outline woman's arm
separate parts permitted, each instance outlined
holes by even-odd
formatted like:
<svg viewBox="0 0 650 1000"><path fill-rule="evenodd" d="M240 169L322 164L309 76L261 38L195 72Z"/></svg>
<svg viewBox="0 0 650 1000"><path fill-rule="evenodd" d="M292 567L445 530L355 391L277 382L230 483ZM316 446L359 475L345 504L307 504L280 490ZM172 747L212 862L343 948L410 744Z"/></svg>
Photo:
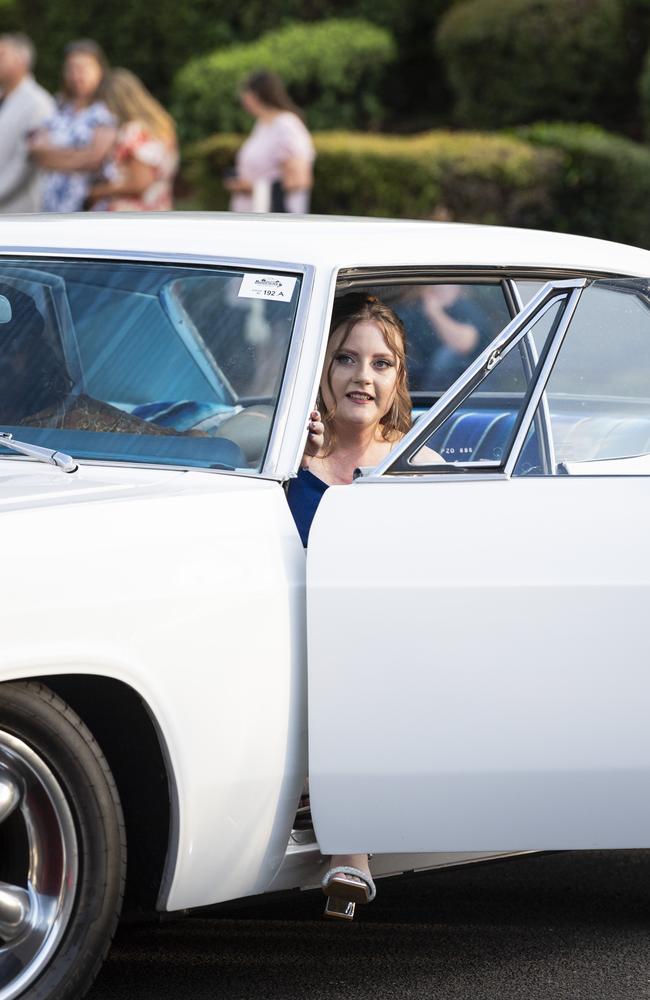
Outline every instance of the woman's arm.
<svg viewBox="0 0 650 1000"><path fill-rule="evenodd" d="M228 177L223 179L224 188L232 193L252 193L253 187L250 182L238 177Z"/></svg>
<svg viewBox="0 0 650 1000"><path fill-rule="evenodd" d="M97 170L106 158L115 141L116 135L116 129L106 126L99 126L94 131L91 142L85 147L77 149L60 148L47 144L42 146L38 139L31 147L31 155L42 168L67 172L83 172Z"/></svg>
<svg viewBox="0 0 650 1000"><path fill-rule="evenodd" d="M420 465L424 465L447 464L445 459L437 452L425 445L420 448L410 460L411 464L415 466Z"/></svg>
<svg viewBox="0 0 650 1000"><path fill-rule="evenodd" d="M313 185L313 173L311 161L301 157L293 157L286 160L282 165L282 185L285 191L303 191L310 190Z"/></svg>
<svg viewBox="0 0 650 1000"><path fill-rule="evenodd" d="M106 198L121 196L128 197L137 197L143 194L156 179L156 172L153 167L136 159L130 159L124 168L122 176L114 181L101 182L93 186L89 193L89 201L94 202Z"/></svg>

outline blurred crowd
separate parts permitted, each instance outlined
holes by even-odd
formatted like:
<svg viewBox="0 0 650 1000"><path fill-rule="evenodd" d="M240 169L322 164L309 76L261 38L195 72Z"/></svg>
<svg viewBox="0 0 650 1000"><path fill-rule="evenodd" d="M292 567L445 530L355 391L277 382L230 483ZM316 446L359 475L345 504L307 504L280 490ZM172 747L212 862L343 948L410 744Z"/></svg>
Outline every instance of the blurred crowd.
<svg viewBox="0 0 650 1000"><path fill-rule="evenodd" d="M72 41L65 50L60 90L55 99L34 80L35 51L31 40L23 34L0 35L0 212L75 212L84 210L147 211L172 209L172 187L178 164L178 149L174 121L138 78L125 68L110 68L101 47L91 40Z"/></svg>
<svg viewBox="0 0 650 1000"><path fill-rule="evenodd" d="M173 186L179 163L177 136L174 120L137 77L127 69L110 67L101 46L89 39L73 41L65 48L59 93L53 98L34 78L35 48L26 34L0 35L0 212L165 211L173 208ZM239 98L256 123L239 151L235 166L223 178L233 212L263 211L308 212L315 150L302 116L277 74L259 70L242 83Z"/></svg>

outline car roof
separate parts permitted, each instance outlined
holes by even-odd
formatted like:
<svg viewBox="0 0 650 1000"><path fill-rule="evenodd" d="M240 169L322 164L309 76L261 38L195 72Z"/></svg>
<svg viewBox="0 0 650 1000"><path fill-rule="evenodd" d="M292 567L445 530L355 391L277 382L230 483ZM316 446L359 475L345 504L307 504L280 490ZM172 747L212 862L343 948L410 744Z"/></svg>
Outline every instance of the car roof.
<svg viewBox="0 0 650 1000"><path fill-rule="evenodd" d="M325 266L333 269L386 266L426 266L544 268L578 270L650 276L650 251L585 237L534 230L463 224L326 216L238 215L231 213L86 213L71 215L50 214L0 217L0 254L15 251L69 252L110 254L135 253L155 258L191 255Z"/></svg>

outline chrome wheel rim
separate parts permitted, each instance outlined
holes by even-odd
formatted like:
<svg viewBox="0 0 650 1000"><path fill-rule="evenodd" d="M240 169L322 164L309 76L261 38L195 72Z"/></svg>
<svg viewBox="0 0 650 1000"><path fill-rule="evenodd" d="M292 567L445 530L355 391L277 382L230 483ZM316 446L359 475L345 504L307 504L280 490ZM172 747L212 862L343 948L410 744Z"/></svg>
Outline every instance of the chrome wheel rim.
<svg viewBox="0 0 650 1000"><path fill-rule="evenodd" d="M11 1000L21 994L41 974L61 942L73 909L78 879L78 843L72 815L59 781L45 761L22 740L0 729L0 1000Z"/></svg>

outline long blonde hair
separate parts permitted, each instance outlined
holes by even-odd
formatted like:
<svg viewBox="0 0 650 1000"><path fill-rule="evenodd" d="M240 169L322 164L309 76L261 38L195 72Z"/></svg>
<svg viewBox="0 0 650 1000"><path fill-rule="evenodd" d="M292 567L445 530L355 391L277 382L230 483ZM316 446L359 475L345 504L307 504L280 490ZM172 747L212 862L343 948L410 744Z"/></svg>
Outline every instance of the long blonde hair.
<svg viewBox="0 0 650 1000"><path fill-rule="evenodd" d="M116 68L107 74L100 88L100 96L121 124L132 121L137 121L143 124L154 136L170 145L176 145L176 127L173 119L147 89L135 74L124 68Z"/></svg>
<svg viewBox="0 0 650 1000"><path fill-rule="evenodd" d="M399 440L412 426L412 404L408 387L408 376L406 360L406 332L402 321L390 307L380 301L376 296L363 292L351 292L335 299L329 335L329 341L342 326L345 330L337 348L341 349L357 323L368 320L376 323L381 331L387 346L394 355L397 363L397 374L393 404L380 421L381 436L385 441L394 442ZM318 403L325 429L324 457L331 454L336 444L336 435L334 425L336 406L328 410L320 392ZM331 374L333 358L323 376L332 397Z"/></svg>

